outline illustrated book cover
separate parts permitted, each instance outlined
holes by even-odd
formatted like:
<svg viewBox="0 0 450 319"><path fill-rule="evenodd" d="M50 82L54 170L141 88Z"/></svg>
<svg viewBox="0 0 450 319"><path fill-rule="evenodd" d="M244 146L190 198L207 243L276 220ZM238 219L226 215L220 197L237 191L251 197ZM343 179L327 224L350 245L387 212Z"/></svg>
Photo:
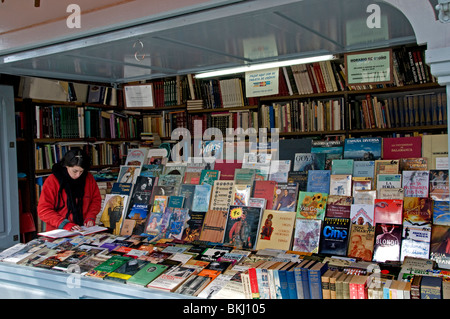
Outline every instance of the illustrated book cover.
<svg viewBox="0 0 450 319"><path fill-rule="evenodd" d="M231 205L228 212L226 225L223 240L224 244L233 246L239 248L255 249L258 238L258 234L260 227L260 223L262 212L261 208L246 206L241 206Z"/></svg>
<svg viewBox="0 0 450 319"><path fill-rule="evenodd" d="M267 209L263 211L256 247L257 250L266 249L273 249L288 250L290 247L294 228L296 211L285 211L269 210Z"/></svg>
<svg viewBox="0 0 450 319"><path fill-rule="evenodd" d="M325 214L327 208L327 204L328 194L326 193L322 193L308 192L300 191L298 201L296 213L297 218L315 219L324 220Z"/></svg>
<svg viewBox="0 0 450 319"><path fill-rule="evenodd" d="M350 219L345 218L325 217L323 223L323 225L320 237L319 248L319 253L329 255L346 256L350 232L350 226L351 224Z"/></svg>
<svg viewBox="0 0 450 319"><path fill-rule="evenodd" d="M407 171L403 170L402 173L402 186L404 190L404 197L428 197L429 191L429 171Z"/></svg>
<svg viewBox="0 0 450 319"><path fill-rule="evenodd" d="M402 234L402 225L394 224L376 224L375 229L375 236L373 257L373 261L377 262L396 261L400 261L400 250Z"/></svg>
<svg viewBox="0 0 450 319"><path fill-rule="evenodd" d="M351 224L350 237L347 257L359 258L364 261L372 261L374 246L375 226L367 224L363 225L357 224Z"/></svg>
<svg viewBox="0 0 450 319"><path fill-rule="evenodd" d="M352 225L354 224L359 225L367 225L374 226L374 205L372 204L352 204L351 206L350 213L350 217Z"/></svg>
<svg viewBox="0 0 450 319"><path fill-rule="evenodd" d="M295 228L294 233L294 237L292 250L300 252L313 253L319 253L319 245L321 230L322 221L317 219L310 219L296 218Z"/></svg>
<svg viewBox="0 0 450 319"><path fill-rule="evenodd" d="M375 210L374 208L375 223L398 224L402 224L403 220L403 201L399 199L375 199Z"/></svg>

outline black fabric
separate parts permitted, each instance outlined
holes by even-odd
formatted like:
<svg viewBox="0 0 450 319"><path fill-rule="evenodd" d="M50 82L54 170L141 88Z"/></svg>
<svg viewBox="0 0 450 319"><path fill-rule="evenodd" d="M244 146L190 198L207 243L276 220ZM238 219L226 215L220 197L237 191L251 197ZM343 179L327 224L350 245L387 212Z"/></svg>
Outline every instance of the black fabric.
<svg viewBox="0 0 450 319"><path fill-rule="evenodd" d="M86 177L87 173L86 169L81 176L77 179L72 179L68 173L67 168L62 165L61 163L53 164L52 172L55 176L59 182L60 186L56 205L55 210L58 211L65 207L67 204L68 212L65 219L69 219L69 216L72 215L73 222L81 226L84 224L83 211L83 201ZM64 190L67 195L67 203L65 203L62 194Z"/></svg>

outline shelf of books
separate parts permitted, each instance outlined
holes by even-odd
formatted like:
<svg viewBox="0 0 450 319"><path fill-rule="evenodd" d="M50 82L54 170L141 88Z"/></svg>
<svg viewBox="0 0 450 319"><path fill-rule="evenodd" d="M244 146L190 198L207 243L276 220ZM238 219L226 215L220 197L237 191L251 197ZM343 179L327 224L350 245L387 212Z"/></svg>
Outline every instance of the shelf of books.
<svg viewBox="0 0 450 319"><path fill-rule="evenodd" d="M25 244L18 244L0 253L0 276L17 264L21 272L31 271L39 277L69 278L75 268L84 280L102 285L114 282L110 287L121 293L136 286L139 292L165 293L175 298L193 297L215 299L449 299L450 255L447 246L450 230L447 134L389 138L374 137L327 141L303 138L281 141L279 149L262 145L251 147L239 157L226 160L219 156L225 152L217 141L202 141L202 156L186 161L172 162L162 149L142 148L130 149L116 179L111 182L98 182L103 194L103 203L93 233L40 232L39 237Z"/></svg>

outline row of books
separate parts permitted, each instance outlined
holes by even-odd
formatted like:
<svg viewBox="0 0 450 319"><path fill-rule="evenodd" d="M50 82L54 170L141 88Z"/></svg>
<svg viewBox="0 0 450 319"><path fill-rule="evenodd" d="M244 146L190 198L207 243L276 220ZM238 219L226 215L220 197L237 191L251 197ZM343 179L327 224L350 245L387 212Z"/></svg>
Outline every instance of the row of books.
<svg viewBox="0 0 450 319"><path fill-rule="evenodd" d="M187 128L187 115L185 111L163 111L159 114L142 114L142 128L141 132L150 133L155 133L162 137L170 137L172 132L177 128Z"/></svg>
<svg viewBox="0 0 450 319"><path fill-rule="evenodd" d="M87 280L104 280L108 282L171 292L182 296L195 296L206 299L449 299L449 272L435 269L435 264L429 259L406 258L403 263L368 263L353 259L269 249L256 250L246 250L205 242L195 242L187 243L175 240L160 240L154 243L149 243L147 238L139 236L117 236L103 232L92 234L73 234L69 237L50 240L45 237L40 237L25 244L19 243L0 253L0 261L4 263L68 273L75 266Z"/></svg>
<svg viewBox="0 0 450 319"><path fill-rule="evenodd" d="M36 125L35 138L88 138L92 137L97 138L125 138L132 139L138 137L138 132L142 131L140 117L135 113L127 111L118 112L114 111L105 111L101 109L92 107L60 106L42 106L36 105L35 121Z"/></svg>

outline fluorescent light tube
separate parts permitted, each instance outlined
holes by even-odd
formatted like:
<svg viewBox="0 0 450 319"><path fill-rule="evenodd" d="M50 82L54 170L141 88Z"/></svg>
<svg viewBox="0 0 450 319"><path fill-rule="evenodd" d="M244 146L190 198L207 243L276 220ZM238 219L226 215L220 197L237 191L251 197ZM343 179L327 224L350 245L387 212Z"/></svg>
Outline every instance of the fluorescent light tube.
<svg viewBox="0 0 450 319"><path fill-rule="evenodd" d="M232 74L241 73L280 67L301 64L311 63L325 61L334 59L334 55L324 55L312 57L281 61L272 62L250 65L213 71L199 73L194 76L197 78L202 78L213 77Z"/></svg>

